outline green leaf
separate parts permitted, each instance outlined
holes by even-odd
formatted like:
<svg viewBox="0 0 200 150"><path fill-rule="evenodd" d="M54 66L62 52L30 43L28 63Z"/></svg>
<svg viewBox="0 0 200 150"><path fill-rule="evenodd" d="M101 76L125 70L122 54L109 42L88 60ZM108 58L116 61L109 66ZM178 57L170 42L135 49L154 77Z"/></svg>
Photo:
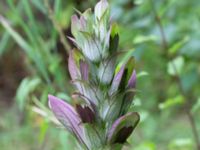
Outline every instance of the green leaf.
<svg viewBox="0 0 200 150"><path fill-rule="evenodd" d="M186 150L193 149L192 147L194 146L192 146L193 142L192 139L188 138L178 138L180 139L176 139L171 142L169 146L169 149L172 150L178 149L182 150Z"/></svg>
<svg viewBox="0 0 200 150"><path fill-rule="evenodd" d="M165 102L159 104L159 108L162 109L166 109L176 105L179 105L184 103L184 97L181 95L180 95L176 96L177 97L167 99Z"/></svg>
<svg viewBox="0 0 200 150"><path fill-rule="evenodd" d="M137 79L141 78L142 77L150 75L149 74L149 73L145 71L140 71L142 72L137 73Z"/></svg>
<svg viewBox="0 0 200 150"><path fill-rule="evenodd" d="M193 104L192 111L191 109L192 114L194 114L198 111L200 110L200 97L199 97L196 102L197 103Z"/></svg>
<svg viewBox="0 0 200 150"><path fill-rule="evenodd" d="M144 3L145 0L134 0L134 4L136 5L140 5Z"/></svg>
<svg viewBox="0 0 200 150"><path fill-rule="evenodd" d="M138 36L136 36L133 41L134 44L140 44L146 42L156 41L157 39L157 37L153 35L146 36L140 35Z"/></svg>
<svg viewBox="0 0 200 150"><path fill-rule="evenodd" d="M30 45L15 31L13 30L9 24L5 19L5 17L4 19L1 15L0 18L0 22L9 34L12 35L12 36L16 41L25 51L31 55L30 53L32 52L30 50L32 49Z"/></svg>
<svg viewBox="0 0 200 150"><path fill-rule="evenodd" d="M40 131L39 138L39 142L42 143L44 142L47 131L49 125L48 121L44 120L43 121L40 126Z"/></svg>
<svg viewBox="0 0 200 150"><path fill-rule="evenodd" d="M41 3L41 0L31 0L31 3L39 10L44 14L45 14L45 10L46 10L43 3Z"/></svg>
<svg viewBox="0 0 200 150"><path fill-rule="evenodd" d="M59 9L57 8L56 20L60 27L64 29L68 27L70 23L71 17L71 16L73 13L73 6L70 4L68 4L65 8L61 9ZM56 2L57 4L57 1ZM61 4L62 6L62 3Z"/></svg>
<svg viewBox="0 0 200 150"><path fill-rule="evenodd" d="M37 78L32 78L26 77L28 78L23 79L19 86L17 90L16 96L16 100L20 110L22 110L20 111L24 110L25 106L26 103L29 98L29 95L38 87L41 82L41 80L40 79L36 77Z"/></svg>
<svg viewBox="0 0 200 150"><path fill-rule="evenodd" d="M22 0L23 8L24 8L24 12L28 18L29 22L29 24L27 25L31 26L31 30L30 29L30 27L28 27L32 35L34 38L34 40L37 41L33 43L37 44L38 41L39 40L40 40L39 38L40 34L38 30L39 29L38 27L38 23L34 16L34 13L32 7L31 9L31 5L30 2L26 0ZM37 47L39 45L36 45L36 46ZM25 24L27 24L26 22Z"/></svg>
<svg viewBox="0 0 200 150"><path fill-rule="evenodd" d="M180 57L177 57L173 60L168 63L168 70L167 70L170 75L177 75L181 74L182 68L183 70L184 62L184 58L182 56L178 56Z"/></svg>
<svg viewBox="0 0 200 150"><path fill-rule="evenodd" d="M138 144L140 145L135 148L131 150L156 150L156 147L155 143L147 141L144 141L146 142L142 142L141 144Z"/></svg>
<svg viewBox="0 0 200 150"><path fill-rule="evenodd" d="M2 37L0 41L0 57L6 50L7 45L8 47L8 42L10 38L10 35L6 32L5 32Z"/></svg>
<svg viewBox="0 0 200 150"><path fill-rule="evenodd" d="M181 48L188 42L190 38L187 36L186 35L183 39L178 42L177 42L173 45L170 47L169 52L171 54L175 54L179 49L180 51L180 47Z"/></svg>

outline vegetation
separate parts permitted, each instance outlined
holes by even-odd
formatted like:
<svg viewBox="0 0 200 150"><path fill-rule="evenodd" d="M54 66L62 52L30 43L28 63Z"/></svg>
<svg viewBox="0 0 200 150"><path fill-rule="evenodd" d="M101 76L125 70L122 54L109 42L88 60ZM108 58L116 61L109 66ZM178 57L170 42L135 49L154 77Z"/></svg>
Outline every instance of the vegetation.
<svg viewBox="0 0 200 150"><path fill-rule="evenodd" d="M198 28L200 25L200 8L199 10L200 2L196 0L189 1L165 0L158 1L154 0L110 0L111 12L111 20L118 23L118 31L120 35L118 51L122 52L120 62L126 62L130 57L134 56L136 62L137 80L136 94L133 102L129 110L130 112L137 111L140 115L140 122L132 135L128 139L127 149L140 150L189 150L200 149L200 120L198 116L200 115L200 71L199 56L200 48L199 42L200 32ZM71 50L74 45L66 36L71 36L71 16L76 13L82 12L88 8L93 8L97 2L93 0L82 1L78 0L42 0L6 0L0 2L0 96L0 146L2 150L10 150L14 148L22 150L42 149L51 150L58 150L74 149L76 143L74 137L62 128L48 107L48 94L50 93L70 103L75 103L70 99L74 89L68 73L68 57Z"/></svg>

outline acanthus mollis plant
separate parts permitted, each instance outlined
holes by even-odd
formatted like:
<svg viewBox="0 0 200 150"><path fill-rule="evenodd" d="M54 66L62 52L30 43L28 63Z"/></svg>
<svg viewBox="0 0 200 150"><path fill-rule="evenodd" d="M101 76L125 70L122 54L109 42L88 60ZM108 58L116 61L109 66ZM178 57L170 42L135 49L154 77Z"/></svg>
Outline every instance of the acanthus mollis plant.
<svg viewBox="0 0 200 150"><path fill-rule="evenodd" d="M49 104L51 109L56 117L76 138L82 149L92 150L105 149L121 149L135 128L139 121L139 116L137 112L128 112L130 106L132 102L135 93L136 79L136 73L134 67L134 59L130 58L125 64L117 64L117 57L119 53L117 50L119 39L118 31L115 24L110 22L110 11L108 2L106 0L102 0L95 5L94 14L92 13L91 8L80 14L80 18L76 15L72 16L72 22L71 27L74 38L69 37L74 43L76 45L77 49L72 50L69 56L68 65L69 72L71 76L72 82L78 90L73 93L72 97L74 104L73 106L56 97L49 95Z"/></svg>

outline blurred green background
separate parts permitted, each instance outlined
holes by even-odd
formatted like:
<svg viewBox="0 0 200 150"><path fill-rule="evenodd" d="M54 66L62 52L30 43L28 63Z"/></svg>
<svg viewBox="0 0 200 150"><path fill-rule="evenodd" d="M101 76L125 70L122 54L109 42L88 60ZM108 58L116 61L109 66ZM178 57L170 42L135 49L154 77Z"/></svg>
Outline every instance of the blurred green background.
<svg viewBox="0 0 200 150"><path fill-rule="evenodd" d="M128 141L130 150L195 150L197 146L197 141L200 134L200 0L192 0L110 0L112 14L111 20L119 23L120 37L120 45L119 50L126 51L124 58L125 59L134 54L137 62L137 94L131 111L138 111L141 116L141 121L137 128ZM65 130L51 122L53 115L48 109L47 98L48 93L54 94L68 101L72 92L72 87L67 69L67 64L68 52L73 46L66 36L71 36L70 29L70 17L79 9L82 13L86 8L93 7L98 0L2 0L0 2L0 150L73 150L75 145L74 138L68 134Z"/></svg>

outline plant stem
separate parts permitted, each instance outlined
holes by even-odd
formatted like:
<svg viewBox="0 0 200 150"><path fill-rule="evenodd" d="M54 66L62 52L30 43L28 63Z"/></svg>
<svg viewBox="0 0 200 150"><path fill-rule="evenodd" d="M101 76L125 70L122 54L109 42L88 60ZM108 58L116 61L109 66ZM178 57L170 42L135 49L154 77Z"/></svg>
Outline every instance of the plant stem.
<svg viewBox="0 0 200 150"><path fill-rule="evenodd" d="M161 19L156 10L155 6L153 2L153 0L149 0L151 1L152 9L155 19L156 22L159 28L161 36L162 44L163 48L165 53L168 53L166 52L168 48L168 46L165 34L164 29L162 24Z"/></svg>
<svg viewBox="0 0 200 150"><path fill-rule="evenodd" d="M196 145L198 150L200 150L200 142L198 141L200 141L197 128L195 122L194 118L190 112L189 110L187 113L187 115L190 121L191 127L192 125L193 134L195 139Z"/></svg>
<svg viewBox="0 0 200 150"><path fill-rule="evenodd" d="M167 52L168 48L168 45L164 30L161 20L161 19L156 10L153 0L150 0L152 6L152 10L154 14L155 18L155 20L159 28L161 36L163 49L165 51L162 53L166 54L164 55L168 61L170 59ZM187 109L186 112L185 112L188 117L189 121L191 125L192 131L196 144L197 150L200 150L200 141L198 133L197 127L195 123L195 120L191 113L189 109ZM186 105L188 104L188 100L189 98L187 94L184 90L181 83L181 79L178 73L176 66L172 60L172 67L173 67L175 71L175 75L177 78L176 82L177 82L179 89L180 93L183 95L184 99L185 103L186 101Z"/></svg>
<svg viewBox="0 0 200 150"><path fill-rule="evenodd" d="M54 16L54 13L51 7L50 8L49 0L44 0L45 7L46 7L48 11L48 15L53 24L54 27L57 31L60 37L60 40L64 47L67 52L69 52L71 48L66 39L61 27L60 26L56 20Z"/></svg>

